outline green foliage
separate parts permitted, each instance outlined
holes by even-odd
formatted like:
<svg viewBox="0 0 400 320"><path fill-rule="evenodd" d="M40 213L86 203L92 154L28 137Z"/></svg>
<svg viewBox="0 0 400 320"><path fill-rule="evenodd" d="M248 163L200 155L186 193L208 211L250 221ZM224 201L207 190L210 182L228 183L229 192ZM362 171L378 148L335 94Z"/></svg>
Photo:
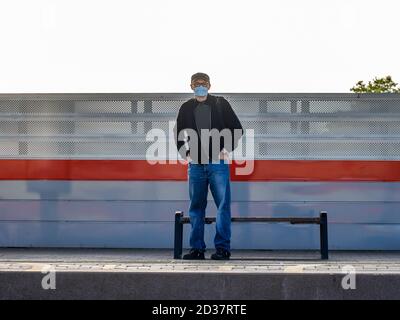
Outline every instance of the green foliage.
<svg viewBox="0 0 400 320"><path fill-rule="evenodd" d="M397 87L398 84L393 81L390 75L385 77L381 78L374 77L373 81L369 81L367 85L362 81L357 82L357 84L353 87L350 90L356 93L400 93L400 87Z"/></svg>

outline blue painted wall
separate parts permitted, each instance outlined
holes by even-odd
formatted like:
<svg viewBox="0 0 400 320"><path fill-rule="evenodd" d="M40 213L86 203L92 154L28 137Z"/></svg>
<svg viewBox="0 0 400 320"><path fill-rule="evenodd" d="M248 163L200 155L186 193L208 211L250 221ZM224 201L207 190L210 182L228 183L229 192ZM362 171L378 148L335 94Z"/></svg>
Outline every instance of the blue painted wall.
<svg viewBox="0 0 400 320"><path fill-rule="evenodd" d="M173 219L175 210L187 211L188 205L187 182L101 181L0 181L0 247L106 247L129 248L173 248ZM328 211L330 248L342 250L400 250L400 183L361 182L232 182L232 216L317 216L322 209ZM249 223L233 224L232 235L232 249L319 249L319 228L315 225L304 225ZM215 224L206 226L206 244L212 248ZM207 215L212 216L217 212L210 193ZM188 246L189 225L185 225L185 246Z"/></svg>

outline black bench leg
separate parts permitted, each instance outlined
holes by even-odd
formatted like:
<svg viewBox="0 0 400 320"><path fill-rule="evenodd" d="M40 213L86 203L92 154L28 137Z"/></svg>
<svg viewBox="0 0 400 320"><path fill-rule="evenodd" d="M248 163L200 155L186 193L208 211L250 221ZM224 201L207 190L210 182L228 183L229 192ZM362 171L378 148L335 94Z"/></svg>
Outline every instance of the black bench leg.
<svg viewBox="0 0 400 320"><path fill-rule="evenodd" d="M183 232L183 222L182 224L181 219L183 216L183 212L181 211L176 211L175 214L175 221L174 242L174 259L181 259L182 252Z"/></svg>
<svg viewBox="0 0 400 320"><path fill-rule="evenodd" d="M321 255L321 259L326 260L329 258L328 255L328 229L327 212L321 210L320 215L320 245Z"/></svg>

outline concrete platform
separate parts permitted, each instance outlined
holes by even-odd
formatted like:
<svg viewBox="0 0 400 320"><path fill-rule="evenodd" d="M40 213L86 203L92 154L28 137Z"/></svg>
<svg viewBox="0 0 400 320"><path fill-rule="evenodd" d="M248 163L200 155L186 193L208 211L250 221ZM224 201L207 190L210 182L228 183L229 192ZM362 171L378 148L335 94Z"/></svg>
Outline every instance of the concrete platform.
<svg viewBox="0 0 400 320"><path fill-rule="evenodd" d="M0 252L0 299L201 299L217 300L222 299L244 300L251 299L400 299L400 252L331 252L329 261L320 260L319 251L233 251L231 261L188 261L172 259L173 250L83 249L12 249L2 248ZM55 285L56 289L43 289L42 284L44 280L50 286ZM209 257L212 251L205 256Z"/></svg>

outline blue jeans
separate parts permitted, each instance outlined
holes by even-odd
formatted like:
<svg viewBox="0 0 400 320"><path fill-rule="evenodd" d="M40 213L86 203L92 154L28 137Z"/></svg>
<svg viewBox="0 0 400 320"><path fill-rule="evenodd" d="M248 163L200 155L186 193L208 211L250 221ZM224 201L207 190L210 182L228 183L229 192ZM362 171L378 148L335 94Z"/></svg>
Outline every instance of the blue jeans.
<svg viewBox="0 0 400 320"><path fill-rule="evenodd" d="M219 163L199 164L193 163L189 163L188 168L190 205L189 210L189 215L192 228L190 236L190 244L191 248L204 251L206 247L204 240L204 236L205 212L207 204L208 186L209 186L217 208L216 225L216 234L214 240L215 247L224 249L230 251L231 223L231 211L230 206L231 202L229 164L225 163L222 159Z"/></svg>

